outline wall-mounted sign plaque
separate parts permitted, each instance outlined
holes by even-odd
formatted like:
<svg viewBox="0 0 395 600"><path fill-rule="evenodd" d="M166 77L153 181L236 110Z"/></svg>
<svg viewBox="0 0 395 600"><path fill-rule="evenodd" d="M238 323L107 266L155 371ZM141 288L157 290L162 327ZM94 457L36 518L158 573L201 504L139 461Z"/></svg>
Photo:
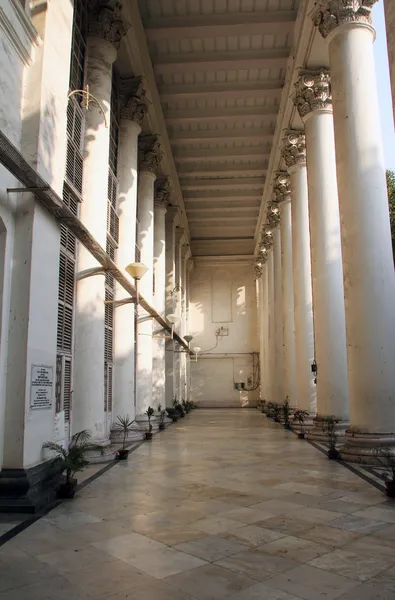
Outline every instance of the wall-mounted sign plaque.
<svg viewBox="0 0 395 600"><path fill-rule="evenodd" d="M32 365L31 374L31 382L30 405L31 410L44 409L51 409L53 398L53 366L37 365Z"/></svg>

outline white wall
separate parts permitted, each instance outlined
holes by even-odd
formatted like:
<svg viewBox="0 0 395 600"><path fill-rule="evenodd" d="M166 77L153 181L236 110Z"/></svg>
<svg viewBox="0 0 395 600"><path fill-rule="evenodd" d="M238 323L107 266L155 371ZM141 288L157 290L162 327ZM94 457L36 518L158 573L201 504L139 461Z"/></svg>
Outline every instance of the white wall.
<svg viewBox="0 0 395 600"><path fill-rule="evenodd" d="M247 385L248 381L253 375L253 354L258 352L258 337L256 301L256 288L251 264L224 259L199 259L195 260L195 268L191 275L190 308L190 331L194 337L191 343L192 348L198 345L202 350L196 363L192 358L191 367L191 399L201 406L224 407L255 406L259 396L259 381L256 382L258 389L248 392L240 392L234 389L234 382L243 382ZM222 327L228 329L228 335L217 340L216 331ZM256 365L260 360L256 353L254 360Z"/></svg>

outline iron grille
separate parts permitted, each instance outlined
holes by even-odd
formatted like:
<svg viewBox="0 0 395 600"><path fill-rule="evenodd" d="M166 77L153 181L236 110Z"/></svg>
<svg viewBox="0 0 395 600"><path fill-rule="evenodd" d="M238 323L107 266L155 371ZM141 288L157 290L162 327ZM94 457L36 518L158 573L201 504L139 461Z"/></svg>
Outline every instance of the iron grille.
<svg viewBox="0 0 395 600"><path fill-rule="evenodd" d="M114 308L113 304L105 304L105 360L112 363L113 361L113 338L114 316ZM114 300L114 293L106 288L105 293L105 300Z"/></svg>
<svg viewBox="0 0 395 600"><path fill-rule="evenodd" d="M66 171L65 178L72 190L76 192L79 200L82 200L83 171L83 161L82 150L84 127L84 117L81 109L78 105L75 97L69 99L67 110L67 140L66 163Z"/></svg>
<svg viewBox="0 0 395 600"><path fill-rule="evenodd" d="M113 365L105 362L104 369L104 408L105 412L112 412L113 390Z"/></svg>
<svg viewBox="0 0 395 600"><path fill-rule="evenodd" d="M84 85L84 78L85 64L87 29L87 0L74 0L74 10L73 27L71 51L70 72L70 90L82 89Z"/></svg>
<svg viewBox="0 0 395 600"><path fill-rule="evenodd" d="M73 331L73 319L74 297L74 278L75 264L74 260L70 259L65 253L61 251L59 261L59 278L58 301L57 343L57 347L60 352L72 353Z"/></svg>
<svg viewBox="0 0 395 600"><path fill-rule="evenodd" d="M111 237L116 247L119 240L119 218L117 212L117 203L118 183L114 173L111 168L109 168L108 179L108 192L107 215L107 234Z"/></svg>
<svg viewBox="0 0 395 600"><path fill-rule="evenodd" d="M64 411L65 417L65 422L70 422L72 386L72 359L63 355L58 354L56 358L56 383L55 387L56 403L56 411L59 412Z"/></svg>
<svg viewBox="0 0 395 600"><path fill-rule="evenodd" d="M112 171L117 175L118 152L119 140L119 84L118 78L114 68L113 70L111 97L110 126L109 162L109 165Z"/></svg>

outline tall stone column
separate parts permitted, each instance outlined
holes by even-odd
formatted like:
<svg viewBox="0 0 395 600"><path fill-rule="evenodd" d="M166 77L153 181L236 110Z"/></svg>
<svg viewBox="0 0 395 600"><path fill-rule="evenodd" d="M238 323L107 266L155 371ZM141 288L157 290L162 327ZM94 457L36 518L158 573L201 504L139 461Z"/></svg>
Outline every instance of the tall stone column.
<svg viewBox="0 0 395 600"><path fill-rule="evenodd" d="M267 253L266 272L267 270L267 342L266 344L267 352L265 356L265 369L267 384L267 400L270 402L277 402L276 390L277 392L275 377L276 377L275 362L275 352L276 348L275 337L275 305L274 282L273 236L270 229L265 228L262 238L263 243Z"/></svg>
<svg viewBox="0 0 395 600"><path fill-rule="evenodd" d="M309 437L323 437L322 418L332 414L340 419L339 429L343 433L349 422L346 340L342 256L334 136L329 74L323 70L302 74L296 85L295 103L305 126L310 226L314 328L315 334L315 351L317 367L317 415L314 429L309 433Z"/></svg>
<svg viewBox="0 0 395 600"><path fill-rule="evenodd" d="M264 358L264 333L265 335L264 326L263 306L264 300L263 293L264 295L263 282L263 272L264 264L260 257L261 252L260 252L254 264L254 270L256 287L257 307L257 322L259 346L259 365L260 377L259 381L260 387L260 400L264 400L265 396L264 383L265 379Z"/></svg>
<svg viewBox="0 0 395 600"><path fill-rule="evenodd" d="M268 268L267 261L268 257L266 253L262 270L262 307L261 314L262 318L263 340L263 350L262 373L261 377L263 386L263 399L268 400L270 396L270 385L269 342L269 300L268 277Z"/></svg>
<svg viewBox="0 0 395 600"><path fill-rule="evenodd" d="M379 110L373 50L374 30L371 25L371 7L375 1L359 0L345 9L342 1L323 2L314 18L322 35L328 39L332 87L343 260L351 430L341 454L347 459L373 461L375 448L379 445L387 445L395 451L395 314L394 309L395 285L385 172L379 117Z"/></svg>
<svg viewBox="0 0 395 600"><path fill-rule="evenodd" d="M387 41L390 73L392 93L392 97L394 116L395 120L395 3L391 0L384 0L385 14L386 27Z"/></svg>
<svg viewBox="0 0 395 600"><path fill-rule="evenodd" d="M166 315L175 314L175 304L174 289L176 285L175 280L175 220L178 214L178 207L174 206L168 206L165 221L165 252L166 274ZM174 357L174 342L170 340L166 343L166 406L171 408L175 392Z"/></svg>
<svg viewBox="0 0 395 600"><path fill-rule="evenodd" d="M182 321L182 282L181 278L182 270L182 252L184 233L184 229L179 227L175 228L175 285L173 291L175 301L174 304L174 311L179 319L176 324L176 328L180 329ZM175 396L180 403L181 401L181 364L180 347L175 343L173 343L174 351L174 398Z"/></svg>
<svg viewBox="0 0 395 600"><path fill-rule="evenodd" d="M116 254L116 265L123 271L126 265L134 261L136 238L137 199L138 177L138 137L141 131L141 125L147 110L144 89L143 91L141 78L130 78L121 80L121 103L119 141L118 172L119 242ZM130 419L135 419L134 368L134 319L135 305L131 303L115 304L114 335L114 356L115 360L114 383L114 415L129 415ZM117 283L115 301L122 301L127 295L123 288Z"/></svg>
<svg viewBox="0 0 395 600"><path fill-rule="evenodd" d="M180 282L181 288L181 313L180 332L181 336L187 335L187 307L186 303L187 285L187 261L190 255L190 250L189 245L183 245L181 251L181 257ZM179 357L180 355L180 401L187 399L186 387L187 387L186 356L186 354L180 345L177 350L180 350Z"/></svg>
<svg viewBox="0 0 395 600"><path fill-rule="evenodd" d="M291 194L289 185L290 177L285 173L278 173L275 180L274 191L275 198L280 210L281 254L282 290L282 308L283 330L284 360L284 395L290 399L291 406L297 406L296 364L295 349L294 297L293 284L292 234Z"/></svg>
<svg viewBox="0 0 395 600"><path fill-rule="evenodd" d="M153 279L154 257L154 185L156 178L156 172L161 156L158 137L154 135L145 135L139 137L139 159L138 214L140 227L139 234L139 243L141 255L141 262L148 266L148 271L141 280L139 286L140 293L149 303L153 305ZM153 357L153 324L152 319L140 305L138 311L137 336L138 334L137 351L136 412L139 421L144 421L143 416L148 407L152 405L152 391L153 381L152 377Z"/></svg>
<svg viewBox="0 0 395 600"><path fill-rule="evenodd" d="M308 411L313 417L316 413L316 390L311 372L311 365L314 359L314 336L312 298L310 246L308 194L305 139L304 135L298 132L291 132L284 137L282 155L289 173L292 202L292 243L295 337L296 359L296 373L298 408Z"/></svg>
<svg viewBox="0 0 395 600"><path fill-rule="evenodd" d="M86 80L90 92L100 103L104 113L95 108L86 112L83 185L83 201L80 206L80 219L101 246L106 249L107 222L109 138L110 132L108 125L110 118L112 75L112 67L117 55L117 48L125 31L117 10L101 7L92 9L89 14L87 48ZM98 263L84 246L80 245L77 263L77 298L76 303L73 414L72 426L74 432L86 429L91 432L93 440L97 443L108 443L105 424L104 401L104 348L105 282L104 273Z"/></svg>
<svg viewBox="0 0 395 600"><path fill-rule="evenodd" d="M169 182L167 178L161 178L156 181L155 186L154 217L154 265L155 287L155 308L163 318L166 314L166 215L169 196ZM166 401L166 340L164 336L168 333L156 327L159 337L154 337L153 363L153 403L156 409L159 405L164 409Z"/></svg>

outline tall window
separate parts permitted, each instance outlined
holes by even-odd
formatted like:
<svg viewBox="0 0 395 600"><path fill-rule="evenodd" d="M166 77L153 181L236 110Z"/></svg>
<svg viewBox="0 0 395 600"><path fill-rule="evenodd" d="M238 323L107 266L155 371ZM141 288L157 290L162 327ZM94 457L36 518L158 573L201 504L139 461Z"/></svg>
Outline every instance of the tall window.
<svg viewBox="0 0 395 600"><path fill-rule="evenodd" d="M114 262L119 239L119 223L117 199L118 195L117 167L118 159L119 119L119 106L118 81L115 71L113 74L111 104L110 125L109 163L108 178L107 228L107 234L106 251ZM113 304L105 304L105 345L104 368L105 392L105 404L104 408L107 413L111 413L112 409L113 385L113 368L114 358L113 353L114 319L115 317ZM113 276L107 272L105 282L105 300L114 300L115 296L115 281Z"/></svg>
<svg viewBox="0 0 395 600"><path fill-rule="evenodd" d="M76 236L62 223L60 241L59 276L58 307L57 339L56 385L55 390L57 412L64 411L66 423L70 422L72 386L72 364L74 336L75 276L76 248ZM84 116L78 100L78 95L69 99L67 110L67 146L65 176L63 190L63 202L77 217L79 212L79 204L82 199ZM87 19L86 0L75 0L71 55L69 90L82 89L84 84L84 71L86 48L86 35Z"/></svg>

